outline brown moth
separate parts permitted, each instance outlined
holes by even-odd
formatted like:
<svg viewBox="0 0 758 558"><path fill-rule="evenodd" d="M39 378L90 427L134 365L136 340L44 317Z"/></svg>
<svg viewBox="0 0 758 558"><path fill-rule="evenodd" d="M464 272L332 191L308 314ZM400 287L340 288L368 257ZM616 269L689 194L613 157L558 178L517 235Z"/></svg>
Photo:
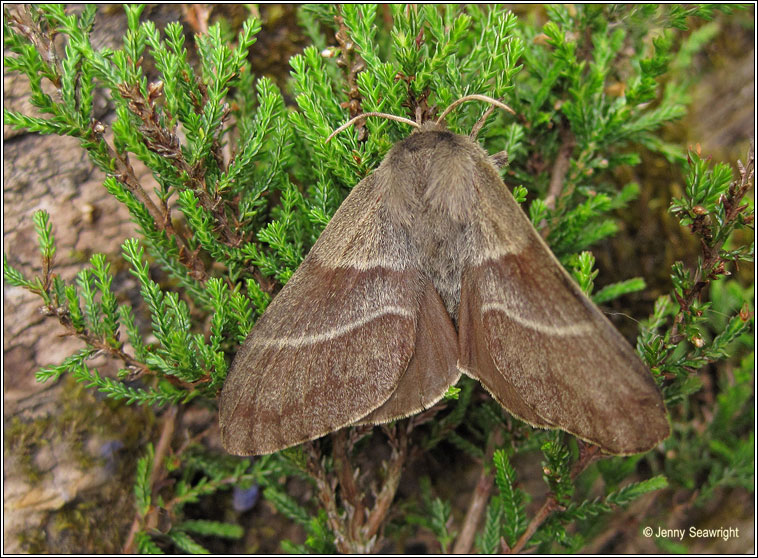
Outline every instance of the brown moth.
<svg viewBox="0 0 758 558"><path fill-rule="evenodd" d="M472 138L448 132L440 120L424 124L392 148L378 168L353 188L305 259L255 325L233 362L220 398L220 424L223 444L230 453L242 455L271 453L357 423L378 424L409 416L437 403L463 373L478 380L508 412L536 427L562 429L613 454L631 454L649 450L670 433L662 399L650 374L629 344L584 294L553 255L501 179L490 157Z"/></svg>

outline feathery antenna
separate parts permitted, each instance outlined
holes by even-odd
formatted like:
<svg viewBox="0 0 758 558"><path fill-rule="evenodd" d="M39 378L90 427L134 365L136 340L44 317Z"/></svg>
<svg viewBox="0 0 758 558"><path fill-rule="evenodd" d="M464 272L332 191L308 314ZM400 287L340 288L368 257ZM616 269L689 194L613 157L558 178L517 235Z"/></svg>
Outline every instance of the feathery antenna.
<svg viewBox="0 0 758 558"><path fill-rule="evenodd" d="M465 96L455 101L445 109L436 122L439 124L447 115L459 105L465 102L476 100L486 102L503 109L515 115L515 111L500 101L484 95L475 94L471 95Z"/></svg>
<svg viewBox="0 0 758 558"><path fill-rule="evenodd" d="M327 143L336 135L349 127L359 120L372 116L381 117L410 125L419 129L419 125L415 122L406 118L384 113L372 112L361 114L353 118L332 132L327 138L325 143Z"/></svg>

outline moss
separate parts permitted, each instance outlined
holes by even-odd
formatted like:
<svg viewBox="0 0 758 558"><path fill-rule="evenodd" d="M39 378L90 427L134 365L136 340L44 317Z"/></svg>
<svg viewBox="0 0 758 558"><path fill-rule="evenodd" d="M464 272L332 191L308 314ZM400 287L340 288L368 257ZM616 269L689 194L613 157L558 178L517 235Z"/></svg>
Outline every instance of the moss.
<svg viewBox="0 0 758 558"><path fill-rule="evenodd" d="M57 553L77 553L110 554L118 553L123 543L123 537L131 521L132 506L130 477L121 475L102 489L98 490L50 515L47 523L48 549Z"/></svg>
<svg viewBox="0 0 758 558"><path fill-rule="evenodd" d="M47 544L47 536L43 529L37 527L33 528L30 528L22 532L17 536L22 549L27 553L31 555L37 555L49 553L49 548Z"/></svg>
<svg viewBox="0 0 758 558"><path fill-rule="evenodd" d="M13 456L17 461L18 468L25 476L29 483L38 482L45 474L35 463L34 456L41 447L50 443L47 433L52 423L52 417L46 416L27 422L16 416L11 418L10 423L5 427L4 438L6 456Z"/></svg>
<svg viewBox="0 0 758 558"><path fill-rule="evenodd" d="M132 518L132 488L134 464L140 448L153 435L154 415L149 408L130 406L108 399L103 400L70 377L64 377L59 398L60 407L55 416L47 416L28 421L13 416L5 432L6 453L15 456L27 483L39 482L47 473L38 468L35 458L42 447L49 445L63 446L79 470L88 471L95 467L112 467L111 480L107 484L81 494L77 498L60 509L46 513L38 525L31 526L19 534L19 542L25 551L33 554L46 553L118 553ZM94 438L123 444L116 458L93 452L87 443Z"/></svg>
<svg viewBox="0 0 758 558"><path fill-rule="evenodd" d="M5 430L5 451L14 456L22 467L30 482L38 482L44 473L34 463L35 454L44 446L64 441L73 454L80 469L85 470L102 462L102 457L90 454L85 444L94 434L106 439L116 439L123 443L125 448L139 447L148 436L155 419L153 413L143 408L131 407L110 399L101 400L84 386L67 376L63 381L60 399L61 407L54 416L48 415L27 421L19 417L12 417Z"/></svg>
<svg viewBox="0 0 758 558"><path fill-rule="evenodd" d="M130 406L112 399L100 398L82 384L78 383L71 377L67 377L61 397L62 408L56 422L58 431L67 440L71 443L71 448L82 471L102 461L102 457L90 454L86 447L87 441L94 435L106 440L119 440L125 449L141 447L145 440L149 439L151 429L154 424L154 413L144 407Z"/></svg>

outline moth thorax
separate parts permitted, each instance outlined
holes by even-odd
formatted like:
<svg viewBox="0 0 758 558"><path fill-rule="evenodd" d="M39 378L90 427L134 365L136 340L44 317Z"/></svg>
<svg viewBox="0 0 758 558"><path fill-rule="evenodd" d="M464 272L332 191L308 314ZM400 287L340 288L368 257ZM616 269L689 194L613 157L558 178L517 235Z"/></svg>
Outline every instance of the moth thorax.
<svg viewBox="0 0 758 558"><path fill-rule="evenodd" d="M443 301L445 307L453 321L457 323L457 316L460 299L461 277L468 258L469 249L466 245L470 224L458 222L451 219L446 219L428 212L423 226L416 228L412 234L414 246L418 249L418 265L431 280Z"/></svg>
<svg viewBox="0 0 758 558"><path fill-rule="evenodd" d="M476 203L476 194L477 166L474 159L454 141L441 141L435 146L430 161L428 178L425 190L422 197L424 203L433 213L437 213L439 218L448 219L456 223L466 223L471 221Z"/></svg>

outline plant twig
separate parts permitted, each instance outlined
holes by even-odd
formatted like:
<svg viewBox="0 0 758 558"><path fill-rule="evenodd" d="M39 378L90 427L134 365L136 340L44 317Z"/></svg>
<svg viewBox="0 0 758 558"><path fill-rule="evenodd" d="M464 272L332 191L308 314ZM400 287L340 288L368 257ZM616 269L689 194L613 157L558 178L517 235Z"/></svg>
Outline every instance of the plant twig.
<svg viewBox="0 0 758 558"><path fill-rule="evenodd" d="M385 428L393 452L385 465L384 478L381 488L375 496L373 506L368 509L356 480L356 476L350 462L348 447L351 441L345 429L332 434L333 446L332 456L335 466L335 474L331 474L326 468L320 453L313 442L302 445L308 459L307 466L309 474L316 484L319 501L326 512L328 524L335 537L335 545L340 553L351 554L372 552L376 546L379 534L388 514L396 493L408 453L408 439L413 426L410 421L406 428L399 427ZM337 502L337 490L338 486L342 506L346 509L340 513Z"/></svg>
<svg viewBox="0 0 758 558"><path fill-rule="evenodd" d="M474 541L478 525L485 510L494 481L494 474L491 464L495 449L502 443L502 432L499 428L489 434L487 442L487 448L482 463L482 469L467 510L463 525L452 550L453 554L470 554Z"/></svg>
<svg viewBox="0 0 758 558"><path fill-rule="evenodd" d="M338 66L344 68L347 85L347 94L349 101L341 103L340 107L349 109L351 118L359 115L362 111L361 105L362 101L362 97L357 81L357 77L358 73L364 70L366 66L365 62L355 48L356 43L350 36L350 31L344 22L344 18L341 14L341 8L337 6L337 15L334 16L334 20L338 27L335 37L340 46L339 50L340 54L336 61ZM365 130L357 125L356 126L359 141L364 139Z"/></svg>
<svg viewBox="0 0 758 558"><path fill-rule="evenodd" d="M482 469L476 486L468 507L461 531L457 538L452 551L453 554L470 554L479 522L485 510L494 482L494 476L491 468L486 466Z"/></svg>
<svg viewBox="0 0 758 558"><path fill-rule="evenodd" d="M332 434L333 448L333 456L341 490L341 497L343 504L347 511L348 521L348 532L351 539L357 541L360 537L360 528L364 518L364 512L365 506L362 495L356 484L353 471L346 447L347 439L346 429L342 429Z"/></svg>
<svg viewBox="0 0 758 558"><path fill-rule="evenodd" d="M302 446L307 458L307 467L309 474L316 484L318 497L327 515L327 521L335 538L335 545L340 553L350 553L347 544L348 539L343 528L343 523L337 508L336 499L336 479L330 479L325 469L321 453L314 442L307 442Z"/></svg>
<svg viewBox="0 0 758 558"><path fill-rule="evenodd" d="M515 554L520 553L531 538L542 524L549 516L552 512L562 508L558 503L554 494L551 491L546 498L542 506L535 516L530 522L522 535L510 551L511 554Z"/></svg>
<svg viewBox="0 0 758 558"><path fill-rule="evenodd" d="M558 501L554 492L549 492L543 504L537 513L532 519L524 532L513 547L508 552L514 554L520 553L538 529L551 514L555 511L563 509L563 507ZM573 465L570 474L572 481L593 462L602 457L599 447L577 440L579 447L580 454L577 460Z"/></svg>
<svg viewBox="0 0 758 558"><path fill-rule="evenodd" d="M555 209L556 202L562 193L566 174L569 170L571 157L575 142L573 137L568 129L564 129L561 135L561 144L552 168L548 193L545 199L545 204L550 210Z"/></svg>
<svg viewBox="0 0 758 558"><path fill-rule="evenodd" d="M675 345L682 341L683 335L679 330L691 306L711 280L720 275L729 273L725 270L725 261L721 256L721 250L729 235L721 233L716 239L712 239L710 228L706 223L706 215L699 215L691 225L691 230L700 236L702 251L701 263L697 266L692 283L692 287L680 295L674 291L680 309L674 319L670 337L670 344ZM732 225L747 206L741 204L742 199L752 184L754 173L754 148L752 145L745 165L739 164L740 180L731 184L728 194L720 200L725 209L722 230L730 231Z"/></svg>
<svg viewBox="0 0 758 558"><path fill-rule="evenodd" d="M176 427L179 414L179 407L173 406L168 408L165 414L160 438L157 444L153 460L153 466L150 477L149 482L152 491L160 479L166 472L162 464L171 447L171 443ZM151 507L150 511L143 517L137 516L135 517L126 540L122 548L122 554L134 554L136 550L134 547L136 535L146 527L153 527L157 525L158 515L158 507Z"/></svg>
<svg viewBox="0 0 758 558"><path fill-rule="evenodd" d="M378 533L386 517L398 487L402 472L408 453L408 440L412 425L410 422L408 428L396 428L397 436L389 438L394 450L387 466L385 479L372 510L368 516L363 535L368 541Z"/></svg>

